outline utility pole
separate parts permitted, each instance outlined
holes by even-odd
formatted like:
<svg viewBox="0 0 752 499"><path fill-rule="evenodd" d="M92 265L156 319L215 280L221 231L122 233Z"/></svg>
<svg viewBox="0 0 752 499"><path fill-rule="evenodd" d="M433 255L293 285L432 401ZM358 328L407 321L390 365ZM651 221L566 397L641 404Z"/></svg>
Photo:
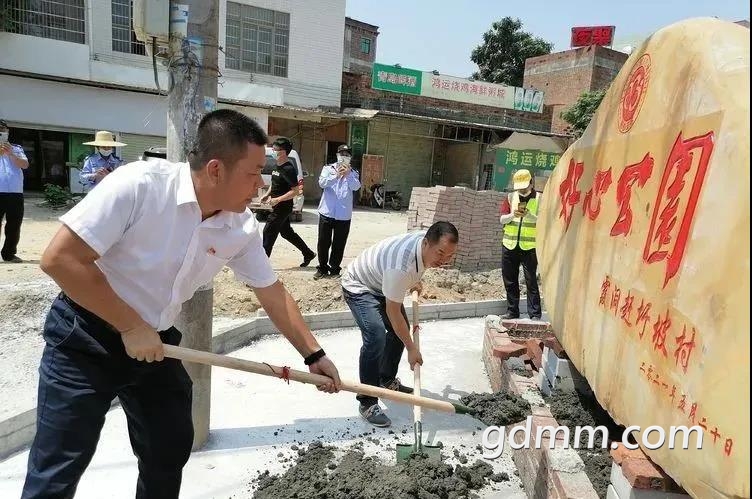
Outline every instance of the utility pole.
<svg viewBox="0 0 752 499"><path fill-rule="evenodd" d="M219 9L218 0L170 0L171 22L171 56L169 66L170 80L168 102L167 159L174 162L186 162L188 153L194 146L198 125L202 117L216 107L218 79L218 57ZM183 333L181 346L211 352L213 308L213 283L209 284L197 291L184 305L175 326ZM185 366L193 382L193 399L192 414L194 429L193 450L200 448L207 442L209 431L211 384L211 366L190 363ZM187 32L185 28L185 12L187 6ZM173 27L178 35L173 37Z"/></svg>

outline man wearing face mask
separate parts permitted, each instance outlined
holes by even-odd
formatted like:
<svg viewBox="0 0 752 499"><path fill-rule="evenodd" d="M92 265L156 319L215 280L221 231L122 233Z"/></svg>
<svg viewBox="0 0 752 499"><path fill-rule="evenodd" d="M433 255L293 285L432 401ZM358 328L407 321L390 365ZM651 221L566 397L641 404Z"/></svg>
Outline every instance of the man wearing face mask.
<svg viewBox="0 0 752 499"><path fill-rule="evenodd" d="M20 234L20 230L23 218L24 208L23 185L23 170L28 168L29 164L22 147L9 142L9 129L6 123L0 119L0 226L5 220L5 227L4 231L5 239L0 253L3 261L11 263L20 263L23 261L16 255Z"/></svg>
<svg viewBox="0 0 752 499"><path fill-rule="evenodd" d="M319 263L318 270L314 276L316 280L326 277L338 277L341 270L341 264L350 228L353 204L353 192L359 190L361 186L358 173L350 167L351 152L348 146L344 144L337 148L337 163L323 166L319 179L319 184L323 191L319 207L318 245L317 247Z"/></svg>
<svg viewBox="0 0 752 499"><path fill-rule="evenodd" d="M83 144L94 146L96 149L94 153L86 158L85 162L80 174L80 177L85 186L90 189L97 185L104 177L123 164L123 161L118 157L114 155L114 147L125 147L127 144L115 141L113 133L106 131L98 131L95 135L95 140Z"/></svg>
<svg viewBox="0 0 752 499"><path fill-rule="evenodd" d="M533 188L533 180L529 171L524 169L516 171L513 177L514 192L510 193L506 202L502 207L500 222L503 226L502 251L502 273L508 303L507 313L501 318L508 319L519 319L519 301L520 297L519 280L519 269L522 264L527 290L527 306L530 319L539 320L542 315L541 303L537 279L537 259L535 247L537 218L540 196Z"/></svg>
<svg viewBox="0 0 752 499"><path fill-rule="evenodd" d="M269 203L272 207L272 211L267 220L263 233L263 245L267 255L270 256L277 238L280 235L296 247L303 254L303 261L299 267L307 267L316 255L292 228L290 222L290 218L293 208L293 199L299 192L298 173L296 167L289 161L288 156L292 150L292 142L286 138L279 138L273 142L272 147L277 162L277 166L271 175L271 185L268 192L261 198L261 203Z"/></svg>

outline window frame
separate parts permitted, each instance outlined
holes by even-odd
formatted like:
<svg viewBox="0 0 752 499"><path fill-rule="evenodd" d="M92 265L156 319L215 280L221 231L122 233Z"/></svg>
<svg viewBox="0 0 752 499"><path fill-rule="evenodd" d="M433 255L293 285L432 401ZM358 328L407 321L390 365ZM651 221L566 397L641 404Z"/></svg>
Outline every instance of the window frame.
<svg viewBox="0 0 752 499"><path fill-rule="evenodd" d="M290 29L290 13L229 1L228 0L225 21L225 69L260 74L284 78L289 77Z"/></svg>

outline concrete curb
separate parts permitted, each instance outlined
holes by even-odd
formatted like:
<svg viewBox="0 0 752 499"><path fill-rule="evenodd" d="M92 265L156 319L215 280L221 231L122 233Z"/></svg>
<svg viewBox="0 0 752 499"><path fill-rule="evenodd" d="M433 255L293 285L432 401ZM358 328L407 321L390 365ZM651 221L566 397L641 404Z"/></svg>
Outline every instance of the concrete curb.
<svg viewBox="0 0 752 499"><path fill-rule="evenodd" d="M212 339L212 349L214 353L224 354L235 350L262 336L273 334L280 334L266 314L261 312L258 316L245 323L217 330ZM500 315L506 311L506 300L486 300L472 302L424 304L420 306L420 321L478 317L483 317L487 315ZM0 461L30 445L35 435L36 417L36 407L0 421ZM355 327L355 322L349 310L303 314L304 319L313 331L328 329ZM407 303L405 307L409 317L411 317L411 306ZM525 307L523 298L521 306ZM118 404L116 400L113 406Z"/></svg>

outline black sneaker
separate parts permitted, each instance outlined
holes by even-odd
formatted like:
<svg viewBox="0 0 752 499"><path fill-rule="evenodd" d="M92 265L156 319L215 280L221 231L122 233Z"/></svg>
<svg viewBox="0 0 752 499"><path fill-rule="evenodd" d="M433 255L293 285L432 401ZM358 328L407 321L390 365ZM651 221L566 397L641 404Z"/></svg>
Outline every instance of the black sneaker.
<svg viewBox="0 0 752 499"><path fill-rule="evenodd" d="M529 315L530 319L534 321L539 321L541 320L541 316L539 315Z"/></svg>
<svg viewBox="0 0 752 499"><path fill-rule="evenodd" d="M340 272L331 272L326 276L329 278L335 279L340 278Z"/></svg>
<svg viewBox="0 0 752 499"><path fill-rule="evenodd" d="M413 388L408 387L401 384L399 378L395 378L394 380L388 383L382 385L382 387L390 390L397 391L402 393L411 394L414 392Z"/></svg>
<svg viewBox="0 0 752 499"><path fill-rule="evenodd" d="M519 315L517 314L513 314L508 312L500 317L503 320L510 320L519 319Z"/></svg>
<svg viewBox="0 0 752 499"><path fill-rule="evenodd" d="M328 277L328 274L319 270L317 270L313 277L314 280L318 280L323 278Z"/></svg>
<svg viewBox="0 0 752 499"><path fill-rule="evenodd" d="M3 257L3 261L7 263L23 263L23 260L20 258L16 256L14 256L9 259L4 259Z"/></svg>
<svg viewBox="0 0 752 499"><path fill-rule="evenodd" d="M305 257L304 258L303 263L299 264L301 268L308 267L309 263L316 257L316 253L311 253L309 256Z"/></svg>
<svg viewBox="0 0 752 499"><path fill-rule="evenodd" d="M360 405L359 411L362 417L371 424L377 427L388 427L391 425L391 421L383 412L377 403L370 406L366 406Z"/></svg>

